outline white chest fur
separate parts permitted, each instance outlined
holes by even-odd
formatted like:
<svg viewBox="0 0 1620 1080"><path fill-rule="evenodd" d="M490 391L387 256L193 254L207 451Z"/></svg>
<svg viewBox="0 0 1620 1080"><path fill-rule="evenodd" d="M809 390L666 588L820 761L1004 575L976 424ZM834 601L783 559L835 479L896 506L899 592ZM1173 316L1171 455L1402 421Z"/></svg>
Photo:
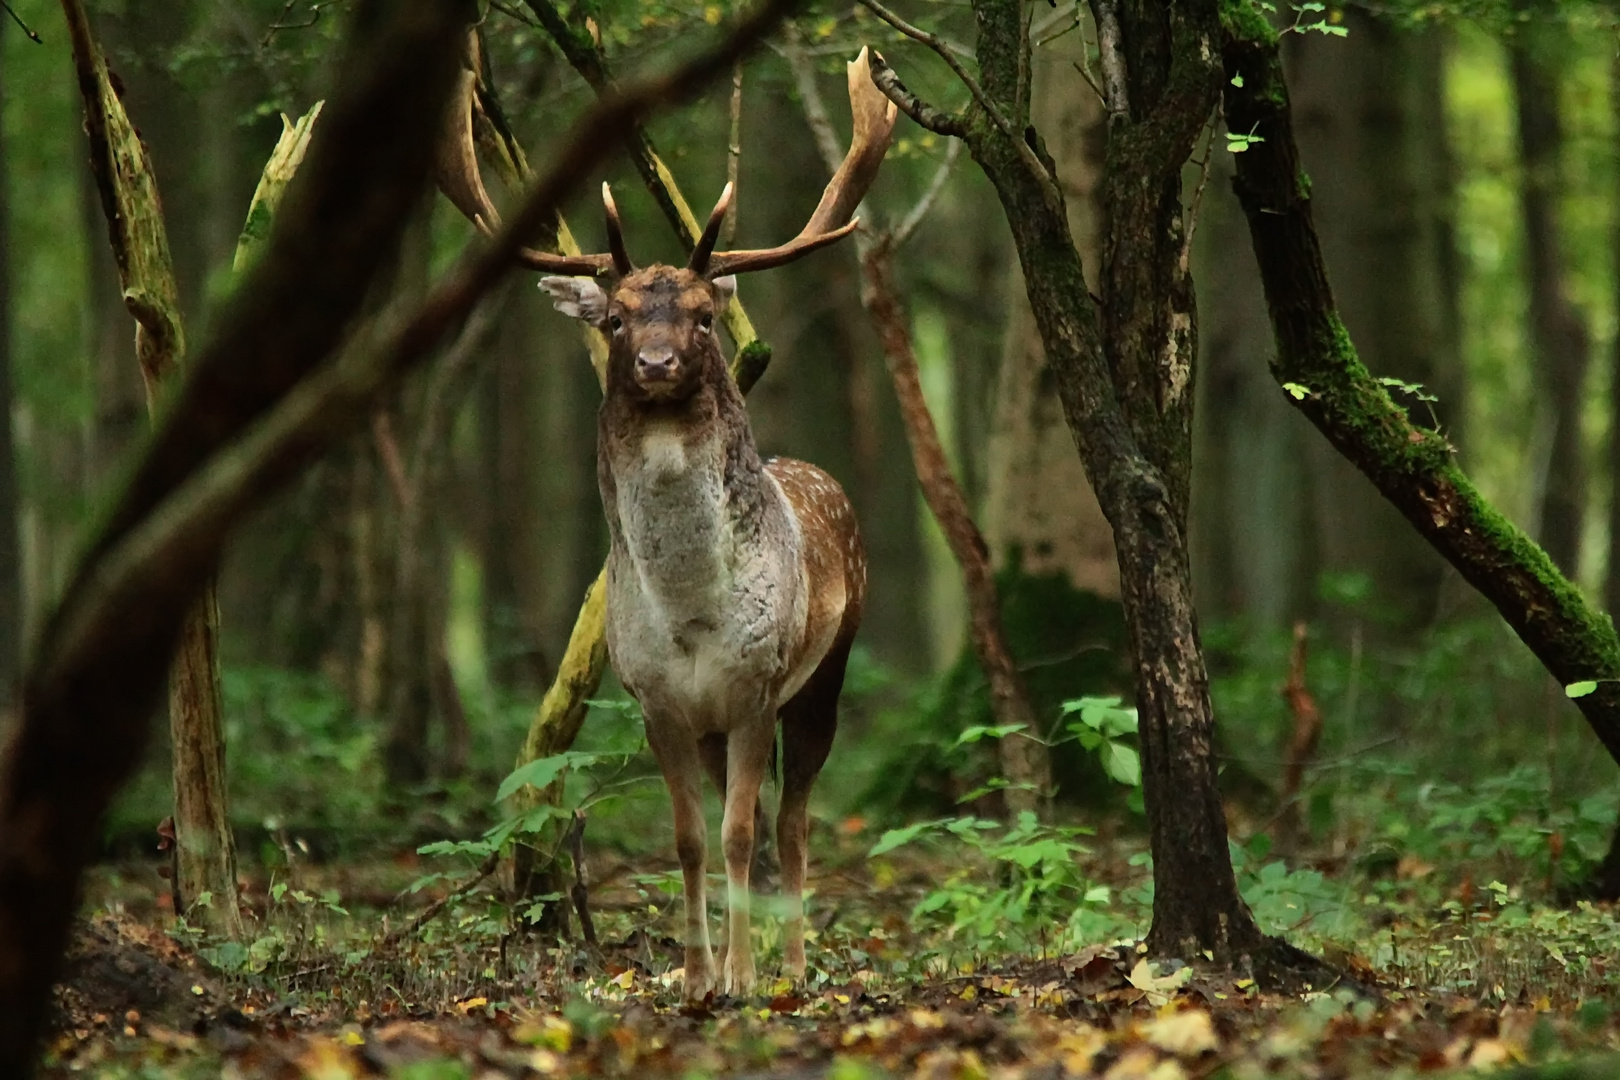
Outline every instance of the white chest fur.
<svg viewBox="0 0 1620 1080"><path fill-rule="evenodd" d="M619 540L610 556L607 641L616 672L647 708L680 715L699 730L724 730L774 710L788 673L792 644L802 635L807 608L799 533L777 484L764 474L763 521L755 499L754 517L745 521L741 507L749 501L732 497L725 485L726 449L718 434L649 423L639 440L625 440L612 462Z"/></svg>

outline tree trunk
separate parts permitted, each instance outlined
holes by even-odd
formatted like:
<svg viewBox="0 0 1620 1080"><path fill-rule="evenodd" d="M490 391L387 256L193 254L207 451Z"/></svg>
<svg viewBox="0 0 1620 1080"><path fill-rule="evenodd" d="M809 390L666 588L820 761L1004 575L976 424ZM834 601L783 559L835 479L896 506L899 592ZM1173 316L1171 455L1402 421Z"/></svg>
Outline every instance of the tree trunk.
<svg viewBox="0 0 1620 1080"><path fill-rule="evenodd" d="M11 347L11 318L12 294L10 273L8 147L4 121L6 97L4 71L0 71L0 738L8 733L11 706L21 661L23 623L19 504L12 419L14 404ZM8 26L0 38L14 30Z"/></svg>
<svg viewBox="0 0 1620 1080"><path fill-rule="evenodd" d="M1218 95L1218 69L1207 49L1217 27L1214 2L1096 2L1109 135L1103 184L1107 213L1100 273L1101 310L1094 305L1043 144L1027 124L1029 43L1021 4L1005 0L975 0L984 101L953 123L998 191L1018 250L1027 292L1058 393L1100 505L1113 527L1127 624L1134 653L1144 785L1154 861L1155 899L1149 952L1192 959L1205 952L1222 963L1258 962L1266 975L1277 950L1261 933L1236 887L1214 767L1212 708L1193 608L1186 539L1195 312L1182 230L1180 172ZM879 82L916 117L937 121L886 76Z"/></svg>
<svg viewBox="0 0 1620 1080"><path fill-rule="evenodd" d="M1014 658L1029 668L1021 674L1036 716L1049 726L1064 701L1090 695L1120 692L1131 680L1123 657L1125 636L1121 611L1119 571L1112 530L1087 477L1068 426L1021 275L1015 269L1007 281L1007 319L989 405L983 523L999 593L1002 621ZM1105 223L1101 197L1101 175L1105 138L1101 102L1063 53L1043 49L1033 59L1032 121L1041 133L1069 206L1068 219L1088 281L1097 281ZM1098 802L1114 785L1076 743L1053 748L1049 767L1061 797Z"/></svg>
<svg viewBox="0 0 1620 1080"><path fill-rule="evenodd" d="M1199 284L1199 376L1197 380L1190 535L1198 611L1207 619L1237 619L1259 628L1279 629L1314 609L1316 580L1319 568L1308 444L1315 437L1306 422L1276 398L1275 384L1254 360L1274 348L1258 270L1249 247L1246 221L1235 201L1226 197L1233 179L1233 155L1223 152L1218 132L1205 195L1200 207L1193 253L1194 275Z"/></svg>
<svg viewBox="0 0 1620 1080"><path fill-rule="evenodd" d="M119 101L80 2L63 0L84 107L91 159L126 305L135 322L136 357L144 385L149 414L157 415L160 388L180 370L185 348L178 294L154 172L146 149ZM213 591L211 583L187 615L171 669L170 698L177 854L175 887L176 915L197 913L196 901L206 893L211 901L200 909L203 922L212 930L235 940L244 935L236 893L236 866L224 792L223 721L219 692Z"/></svg>
<svg viewBox="0 0 1620 1080"><path fill-rule="evenodd" d="M986 536L998 574L1041 578L1058 575L1073 588L1113 602L1121 597L1112 529L1099 506L1064 419L1023 281L1015 274L1009 282L1009 313L987 446ZM1104 221L1100 187L1105 136L1101 103L1070 62L1047 51L1035 58L1031 119L1041 134L1071 208L1068 218L1088 281L1097 281ZM1049 641L1043 648L1049 654L1066 643Z"/></svg>
<svg viewBox="0 0 1620 1080"><path fill-rule="evenodd" d="M186 618L171 677L169 701L176 855L173 894L175 912L235 941L246 935L238 903L234 840L228 817L225 747L217 646L217 612L213 590L209 588Z"/></svg>
<svg viewBox="0 0 1620 1080"><path fill-rule="evenodd" d="M248 471L224 479L217 503L137 553L126 542L213 454L269 411L335 348L426 178L432 151L419 117L442 111L453 71L455 26L473 17L469 6L422 2L401 5L362 3L355 14L363 31L340 63L344 83L334 98L332 132L273 251L237 296L183 388L165 410L160 428L85 553L60 608L44 628L24 688L20 725L0 766L0 1064L6 1076L31 1076L52 984L77 906L79 881L110 800L138 763L183 623L211 577L227 532L259 498L331 439L327 429L312 437L306 420L296 447L278 443L270 461L232 459ZM112 94L97 89L90 103ZM466 309L450 304L447 318Z"/></svg>
<svg viewBox="0 0 1620 1080"><path fill-rule="evenodd" d="M904 421L919 486L959 566L968 598L971 642L990 689L992 711L998 724L1023 729L999 740L1002 775L1009 785L1003 793L1007 812L1013 818L1024 812L1043 813L1051 794L1052 772L1043 729L1002 630L999 600L991 570L989 549L971 516L963 492L952 473L923 393L906 314L900 305L893 275L892 252L887 235L874 244L862 243L863 301L877 331Z"/></svg>
<svg viewBox="0 0 1620 1080"><path fill-rule="evenodd" d="M1620 760L1620 643L1612 623L1561 573L1545 551L1485 501L1456 464L1452 448L1440 433L1417 426L1361 363L1337 313L1313 223L1310 193L1292 138L1287 90L1278 60L1276 32L1254 7L1234 3L1223 8L1223 58L1228 84L1223 94L1230 129L1256 133L1263 139L1238 156L1236 189L1249 221L1252 243L1260 265L1277 346L1272 372L1288 399L1404 513L1410 523L1492 604L1560 684L1598 679L1596 689L1575 701L1610 754Z"/></svg>
<svg viewBox="0 0 1620 1080"><path fill-rule="evenodd" d="M1605 605L1612 620L1620 620L1620 334L1611 345L1609 442L1607 448L1610 486L1607 574L1605 585ZM1614 160L1620 163L1620 53L1611 61L1609 93L1611 110L1616 126L1612 135L1611 151ZM1613 226L1611 249L1616 266L1620 266L1620 217ZM1616 169L1614 199L1620 206L1620 169ZM1616 298L1620 301L1620 274L1616 274ZM1611 852L1619 863L1620 856Z"/></svg>
<svg viewBox="0 0 1620 1080"><path fill-rule="evenodd" d="M1610 369L1610 422L1607 451L1607 460L1610 483L1608 554L1604 596L1605 606L1612 622L1620 619L1620 336L1611 346ZM1620 828L1611 837L1610 846L1602 862L1592 875L1591 890L1599 899L1620 900ZM1611 112L1616 121L1620 123L1620 53L1611 60L1609 89ZM1620 267L1620 220L1616 220L1611 237L1611 249ZM1611 136L1614 159L1620 162L1620 126ZM1616 170L1617 194L1620 194L1620 170ZM1615 284L1620 294L1620 274Z"/></svg>
<svg viewBox="0 0 1620 1080"><path fill-rule="evenodd" d="M1434 407L1444 425L1462 416L1460 365L1454 339L1447 339L1440 231L1442 216L1440 156L1445 129L1430 126L1425 70L1440 66L1435 30L1416 31L1352 7L1345 10L1346 38L1290 33L1283 54L1293 98L1300 155L1315 184L1317 226L1347 329L1357 339L1364 362L1375 374L1418 385L1440 399ZM1406 637L1431 624L1437 609L1444 562L1400 521L1399 515L1357 470L1318 438L1298 441L1305 450L1314 532L1310 587L1322 573L1367 575L1373 585L1369 608L1390 632ZM1426 417L1427 407L1412 397L1396 395Z"/></svg>
<svg viewBox="0 0 1620 1080"><path fill-rule="evenodd" d="M1538 426L1544 457L1538 464L1537 536L1555 565L1568 577L1578 573L1586 493L1586 475L1581 428L1582 393L1589 361L1590 337L1586 320L1569 295L1560 230L1559 199L1564 188L1562 113L1557 72L1566 30L1556 21L1520 23L1510 46L1511 72L1517 112L1522 175L1520 201L1529 296L1529 325L1538 393Z"/></svg>

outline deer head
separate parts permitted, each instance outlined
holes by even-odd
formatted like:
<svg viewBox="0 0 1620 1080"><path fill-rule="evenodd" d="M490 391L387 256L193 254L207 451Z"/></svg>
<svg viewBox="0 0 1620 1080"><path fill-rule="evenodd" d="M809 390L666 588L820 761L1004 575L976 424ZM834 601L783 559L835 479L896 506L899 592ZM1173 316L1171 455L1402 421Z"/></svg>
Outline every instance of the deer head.
<svg viewBox="0 0 1620 1080"><path fill-rule="evenodd" d="M608 184L602 185L609 251L603 254L560 255L524 248L518 258L524 265L548 274L539 282L560 312L598 327L610 340L608 389L645 401L674 401L691 395L711 367L722 362L713 324L736 290L735 274L782 266L846 236L859 224L853 213L873 181L890 142L898 110L872 81L865 47L846 68L854 124L850 149L800 234L777 248L715 252L714 248L734 192L727 184L684 268L660 264L637 270L628 255L617 210ZM438 154L441 187L454 204L484 232L491 233L499 220L479 174L473 131L478 112L476 40L474 36L446 138Z"/></svg>

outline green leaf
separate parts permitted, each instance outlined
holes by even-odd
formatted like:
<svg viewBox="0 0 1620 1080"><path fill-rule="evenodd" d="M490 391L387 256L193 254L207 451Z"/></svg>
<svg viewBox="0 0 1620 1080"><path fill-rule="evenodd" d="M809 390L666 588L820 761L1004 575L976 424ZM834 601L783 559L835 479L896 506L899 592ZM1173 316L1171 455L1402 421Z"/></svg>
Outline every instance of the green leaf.
<svg viewBox="0 0 1620 1080"><path fill-rule="evenodd" d="M887 853L910 843L919 836L933 827L936 822L920 822L901 828L886 831L868 853L868 857L874 857Z"/></svg>
<svg viewBox="0 0 1620 1080"><path fill-rule="evenodd" d="M1139 786L1141 782L1140 763L1139 756L1135 750L1118 742L1108 742L1103 749L1100 759L1105 771L1113 779L1122 784L1132 787Z"/></svg>
<svg viewBox="0 0 1620 1080"><path fill-rule="evenodd" d="M1566 696L1571 699L1577 699L1591 694L1598 688L1598 682L1594 680L1588 680L1573 683L1564 687Z"/></svg>
<svg viewBox="0 0 1620 1080"><path fill-rule="evenodd" d="M975 743L985 738L999 739L1011 734L1024 730L1028 726L1023 724L990 726L980 725L971 726L963 731L953 745L953 748L968 744Z"/></svg>
<svg viewBox="0 0 1620 1080"><path fill-rule="evenodd" d="M1306 387L1296 382L1286 382L1282 384L1282 388L1296 400L1302 400L1312 392Z"/></svg>
<svg viewBox="0 0 1620 1080"><path fill-rule="evenodd" d="M1242 88L1244 85L1244 80L1240 72L1234 75L1230 81L1231 85L1237 88Z"/></svg>
<svg viewBox="0 0 1620 1080"><path fill-rule="evenodd" d="M522 787L529 786L542 790L551 785L564 770L572 766L589 764L597 760L598 755L575 752L566 752L530 762L516 769L504 779L498 789L495 802L504 801Z"/></svg>

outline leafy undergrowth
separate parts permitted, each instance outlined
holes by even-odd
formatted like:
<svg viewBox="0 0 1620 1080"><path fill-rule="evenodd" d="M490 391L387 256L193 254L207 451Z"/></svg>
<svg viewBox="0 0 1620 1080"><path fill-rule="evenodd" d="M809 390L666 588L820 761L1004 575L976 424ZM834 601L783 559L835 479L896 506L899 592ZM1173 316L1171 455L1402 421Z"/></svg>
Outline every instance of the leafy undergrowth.
<svg viewBox="0 0 1620 1080"><path fill-rule="evenodd" d="M762 896L755 945L765 973L758 997L682 1007L672 866L603 852L589 858L589 909L601 946L540 936L494 882L452 872L413 894L405 887L431 867L410 853L377 865L296 865L248 890L255 935L245 946L221 945L173 924L151 865L102 870L59 1000L47 1075L108 1077L395 1077L424 1080L573 1075L927 1077L1097 1076L1112 1080L1222 1076L1354 1077L1541 1068L1547 1063L1597 1059L1590 1073L1533 1072L1524 1075L1620 1075L1602 1056L1620 1049L1620 1027L1604 1003L1620 986L1609 960L1620 943L1620 924L1605 906L1549 907L1496 882L1472 888L1412 862L1379 883L1271 861L1258 843L1234 850L1246 896L1266 927L1323 954L1346 971L1346 981L1288 997L1265 993L1244 973L1146 962L1132 943L1146 926L1150 874L1130 839L961 818L873 837L850 822L817 838L809 984L797 989L776 978L778 924ZM420 928L410 921L436 899L449 901Z"/></svg>

